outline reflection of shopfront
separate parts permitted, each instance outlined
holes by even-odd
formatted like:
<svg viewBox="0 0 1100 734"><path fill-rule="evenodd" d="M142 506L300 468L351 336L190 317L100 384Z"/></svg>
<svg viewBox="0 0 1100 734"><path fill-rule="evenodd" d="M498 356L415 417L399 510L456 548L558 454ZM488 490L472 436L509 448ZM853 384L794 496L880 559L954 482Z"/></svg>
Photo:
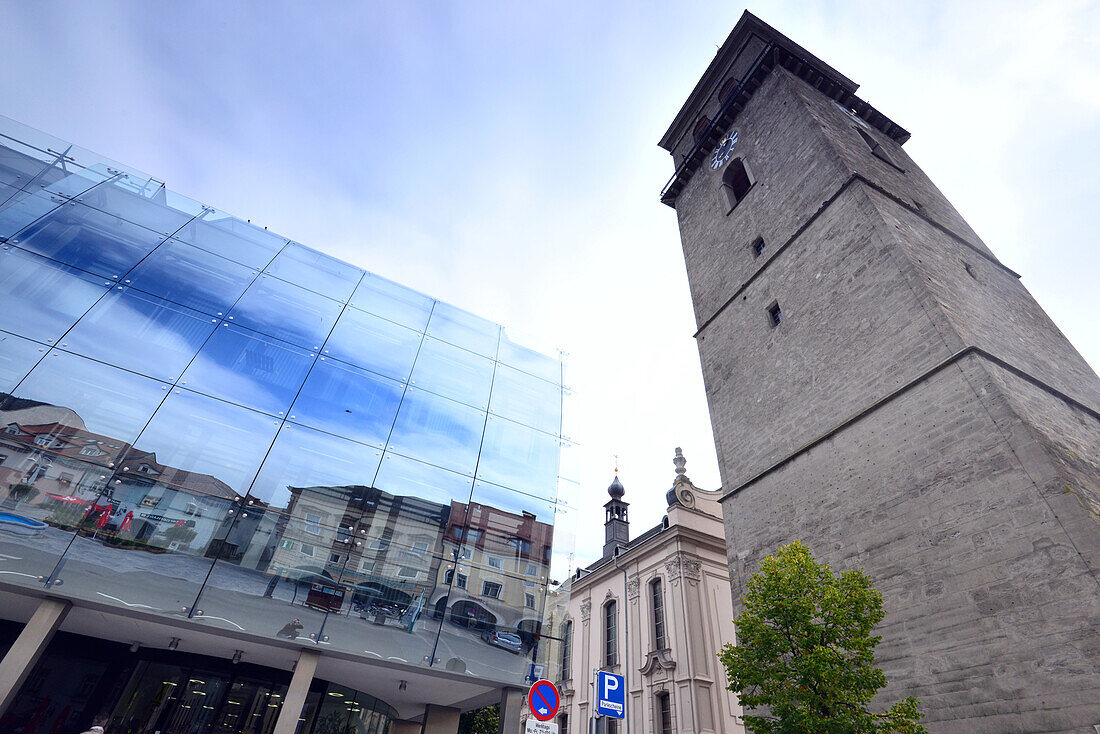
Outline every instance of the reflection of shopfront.
<svg viewBox="0 0 1100 734"><path fill-rule="evenodd" d="M0 721L0 730L25 734L71 734L88 728L94 718L106 717L105 731L117 734L271 734L291 676L286 672L243 663L236 666L223 659L159 650L127 651L126 647L75 635L58 634L28 679L15 703ZM315 678L308 697L299 734L320 734L337 730L349 734L383 734L396 713L387 704L367 694ZM3 633L0 637L0 653L11 636Z"/></svg>
<svg viewBox="0 0 1100 734"><path fill-rule="evenodd" d="M470 628L477 628L494 627L497 622L497 617L482 606L469 600L458 601L452 608L450 618L452 622L458 625Z"/></svg>

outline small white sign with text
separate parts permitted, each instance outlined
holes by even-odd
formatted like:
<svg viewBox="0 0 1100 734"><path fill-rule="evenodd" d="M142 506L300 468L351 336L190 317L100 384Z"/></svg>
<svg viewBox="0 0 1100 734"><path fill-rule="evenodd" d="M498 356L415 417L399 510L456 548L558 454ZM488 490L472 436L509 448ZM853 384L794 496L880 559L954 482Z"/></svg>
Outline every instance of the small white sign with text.
<svg viewBox="0 0 1100 734"><path fill-rule="evenodd" d="M531 717L526 720L525 734L558 734L559 729L557 723L552 721L548 722L543 722Z"/></svg>

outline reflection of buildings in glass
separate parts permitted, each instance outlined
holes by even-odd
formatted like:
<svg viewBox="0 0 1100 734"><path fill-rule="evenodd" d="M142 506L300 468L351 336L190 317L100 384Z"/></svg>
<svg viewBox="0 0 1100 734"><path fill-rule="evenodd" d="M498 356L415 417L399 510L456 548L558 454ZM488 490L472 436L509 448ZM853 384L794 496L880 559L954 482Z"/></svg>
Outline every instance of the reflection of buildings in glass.
<svg viewBox="0 0 1100 734"><path fill-rule="evenodd" d="M319 576L353 589L352 603L358 605L387 601L401 613L432 588L441 559L443 534L447 524L447 510L445 506L412 496L393 495L375 488L362 486L338 487L288 487L290 498L285 512L281 515L273 554L268 570L271 575L292 578Z"/></svg>
<svg viewBox="0 0 1100 734"><path fill-rule="evenodd" d="M440 569L436 590L430 599L434 615L456 625L483 631L504 630L517 633L526 649L534 647L541 632L542 601L545 593L552 549L553 526L540 521L531 512L516 513L475 502L468 504L452 500L443 546L446 562Z"/></svg>
<svg viewBox="0 0 1100 734"><path fill-rule="evenodd" d="M211 541L237 496L228 486L213 476L176 469L159 463L154 453L144 452L120 440L86 430L80 416L70 409L4 395L0 397L0 485L7 489L9 505L20 499L22 509L63 527L102 517L104 510L109 514L96 527L123 539L141 541L173 549L184 548L201 553Z"/></svg>

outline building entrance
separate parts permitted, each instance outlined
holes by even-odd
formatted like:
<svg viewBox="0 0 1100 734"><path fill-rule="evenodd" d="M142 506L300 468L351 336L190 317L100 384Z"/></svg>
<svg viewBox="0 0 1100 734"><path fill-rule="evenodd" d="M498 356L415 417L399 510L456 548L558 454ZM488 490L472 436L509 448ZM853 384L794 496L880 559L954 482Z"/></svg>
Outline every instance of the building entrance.
<svg viewBox="0 0 1100 734"><path fill-rule="evenodd" d="M198 654L143 648L133 652L125 645L61 632L57 634L0 721L0 732L19 734L69 734L84 731L97 719L105 719L106 734L272 734L283 703L291 675L286 671ZM314 677L301 714L300 734L390 734L396 710L369 694ZM0 656L19 632L19 625L0 623Z"/></svg>
<svg viewBox="0 0 1100 734"><path fill-rule="evenodd" d="M269 734L273 729L285 692L285 687L193 667L143 661L137 665L111 715L107 730L115 734Z"/></svg>

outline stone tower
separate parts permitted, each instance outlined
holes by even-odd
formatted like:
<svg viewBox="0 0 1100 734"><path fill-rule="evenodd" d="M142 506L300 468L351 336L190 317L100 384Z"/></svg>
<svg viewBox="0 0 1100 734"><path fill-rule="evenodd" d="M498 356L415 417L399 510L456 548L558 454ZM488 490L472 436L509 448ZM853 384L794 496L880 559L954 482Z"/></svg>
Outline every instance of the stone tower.
<svg viewBox="0 0 1100 734"><path fill-rule="evenodd" d="M1024 288L1017 274L1001 263L902 148L910 134L855 95L857 85L749 13L744 13L661 141L677 167L661 198L677 212L698 328L697 336L724 487L723 510L734 598L765 555L798 538L838 569L862 565L884 593L887 611L878 658L890 681L887 697L920 697L931 732L1091 732L1100 716L1100 380Z"/></svg>
<svg viewBox="0 0 1100 734"><path fill-rule="evenodd" d="M605 544L603 548L603 558L612 555L617 547L621 546L625 547L629 541L628 503L622 500L625 490L616 473L612 483L608 487L607 491L611 498L605 505Z"/></svg>

